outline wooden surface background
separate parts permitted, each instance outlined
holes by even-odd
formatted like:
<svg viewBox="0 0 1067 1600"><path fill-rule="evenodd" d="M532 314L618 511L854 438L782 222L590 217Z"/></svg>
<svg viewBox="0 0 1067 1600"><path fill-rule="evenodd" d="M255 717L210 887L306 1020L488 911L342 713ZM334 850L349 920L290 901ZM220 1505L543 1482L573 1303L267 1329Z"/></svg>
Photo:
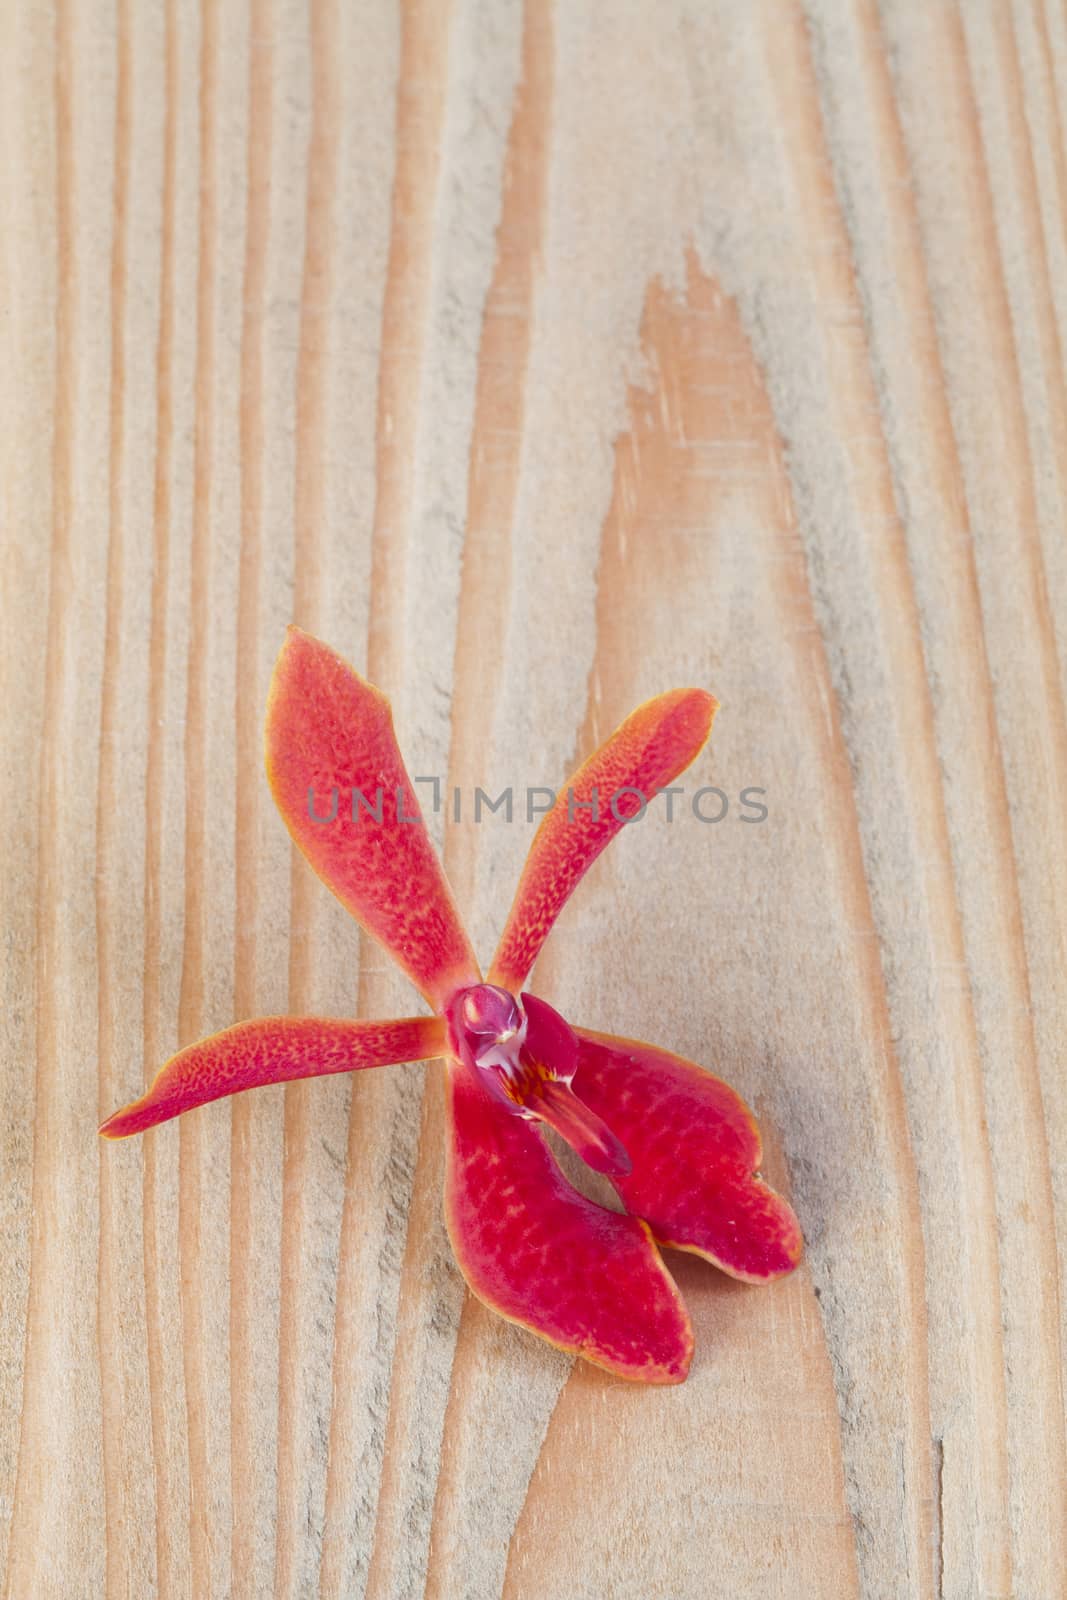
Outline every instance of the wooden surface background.
<svg viewBox="0 0 1067 1600"><path fill-rule="evenodd" d="M0 1564L7 1600L431 1597L435 1600L695 1600L695 1596L1060 1600L1067 1580L1062 1288L1067 1237L1067 542L1067 14L1061 0L525 0L5 0L0 6L0 502L4 534L0 1082ZM410 768L463 789L554 785L641 697L681 682L707 685L724 703L710 748L687 779L732 797L721 825L655 812L616 843L570 905L537 971L537 987L579 1024L653 1039L718 1069L754 1103L809 1242L803 1269L768 1291L735 1286L692 1257L671 1257L698 1330L694 1372L682 1389L642 1391L568 1359L470 1301L441 1222L442 1089L434 1067L260 1091L116 1147L94 1130L182 1042L260 1011L410 1011L412 994L293 854L261 773L260 728L272 658L291 619L326 637L391 695ZM492 948L532 830L523 819L454 823L432 820L481 951ZM767 821L741 826L736 796L765 788Z"/></svg>

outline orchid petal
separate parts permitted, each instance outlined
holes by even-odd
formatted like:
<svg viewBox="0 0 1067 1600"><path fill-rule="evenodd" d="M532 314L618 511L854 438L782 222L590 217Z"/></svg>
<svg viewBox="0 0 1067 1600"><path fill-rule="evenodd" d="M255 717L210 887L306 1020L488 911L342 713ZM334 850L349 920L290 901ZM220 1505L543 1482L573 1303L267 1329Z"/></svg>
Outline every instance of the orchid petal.
<svg viewBox="0 0 1067 1600"><path fill-rule="evenodd" d="M388 700L324 643L291 626L274 670L266 717L266 766L274 798L293 839L316 872L366 930L381 943L437 1011L457 989L479 981L479 970L438 858L422 820L415 793L396 742Z"/></svg>
<svg viewBox="0 0 1067 1600"><path fill-rule="evenodd" d="M562 1175L535 1124L505 1107L471 1081L462 1067L454 1066L448 1073L449 1138L445 1198L446 1221L455 1254L471 1290L493 1310L552 1342L624 1377L651 1383L679 1383L686 1377L692 1353L692 1331L685 1308L643 1221L602 1208L575 1191Z"/></svg>
<svg viewBox="0 0 1067 1600"><path fill-rule="evenodd" d="M730 1275L748 1282L763 1283L792 1271L801 1257L802 1238L798 1221L789 1204L758 1176L762 1145L753 1113L728 1085L695 1064L652 1045L575 1028L581 1047L574 1081L577 1092L623 1142L633 1162L631 1174L612 1180L628 1209L648 1222L656 1241L704 1256Z"/></svg>
<svg viewBox="0 0 1067 1600"><path fill-rule="evenodd" d="M698 689L679 689L657 696L638 707L576 773L542 821L530 849L511 910L491 968L489 981L517 992L526 979L555 920L582 876L621 828L693 761L708 737L718 704L712 695Z"/></svg>
<svg viewBox="0 0 1067 1600"><path fill-rule="evenodd" d="M262 1085L391 1064L423 1060L440 1055L445 1047L443 1022L437 1017L415 1017L390 1021L349 1021L323 1018L276 1016L241 1023L182 1049L161 1068L145 1095L109 1117L98 1131L114 1140L135 1134L210 1101Z"/></svg>

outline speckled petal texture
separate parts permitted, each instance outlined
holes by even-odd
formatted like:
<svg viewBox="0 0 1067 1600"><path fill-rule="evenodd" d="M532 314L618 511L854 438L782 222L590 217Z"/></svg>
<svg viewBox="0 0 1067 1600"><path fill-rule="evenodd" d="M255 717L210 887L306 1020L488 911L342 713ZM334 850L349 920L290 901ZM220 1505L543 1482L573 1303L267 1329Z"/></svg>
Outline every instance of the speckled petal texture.
<svg viewBox="0 0 1067 1600"><path fill-rule="evenodd" d="M316 872L367 931L380 942L438 1011L457 988L479 981L479 970L439 861L423 823L415 791L397 746L388 701L335 652L295 627L290 627L272 679L266 718L266 766L273 795L291 835ZM316 822L309 813L309 791L318 817L329 818L336 798L336 817ZM353 790L365 796L366 807L356 801L353 818ZM373 812L380 802L380 821Z"/></svg>
<svg viewBox="0 0 1067 1600"><path fill-rule="evenodd" d="M760 1139L752 1112L728 1085L693 1063L645 1043L577 1029L581 1049L573 1087L624 1143L633 1163L631 1174L612 1181L630 1211L648 1221L656 1240L701 1254L733 1276L756 1284L790 1273L801 1257L802 1238L796 1217L786 1201L754 1174L761 1159Z"/></svg>
<svg viewBox="0 0 1067 1600"><path fill-rule="evenodd" d="M456 1257L472 1290L492 1309L561 1346L627 1378L654 1383L679 1383L686 1377L692 1353L692 1332L684 1306L644 1223L598 1206L576 1192L564 1178L535 1125L494 1102L457 1067L449 1070L449 1132L445 1203L446 1220Z"/></svg>
<svg viewBox="0 0 1067 1600"><path fill-rule="evenodd" d="M582 876L621 828L639 812L641 802L635 790L648 801L691 763L707 740L718 704L712 695L699 689L676 689L641 704L569 780L535 835L491 970L490 981L516 991L521 988L557 916ZM597 815L586 808L596 792Z"/></svg>
<svg viewBox="0 0 1067 1600"><path fill-rule="evenodd" d="M145 1095L111 1116L99 1131L109 1138L120 1138L140 1132L212 1100L266 1084L429 1058L440 1054L444 1047L444 1023L433 1016L384 1021L353 1021L322 1018L275 1016L244 1022L192 1044L171 1058L160 1070Z"/></svg>

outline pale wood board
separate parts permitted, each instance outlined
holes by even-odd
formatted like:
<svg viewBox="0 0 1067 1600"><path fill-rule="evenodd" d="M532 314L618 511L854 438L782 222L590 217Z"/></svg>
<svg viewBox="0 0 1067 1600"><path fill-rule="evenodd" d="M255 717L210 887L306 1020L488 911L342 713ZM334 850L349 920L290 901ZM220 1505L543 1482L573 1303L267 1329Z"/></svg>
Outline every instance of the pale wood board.
<svg viewBox="0 0 1067 1600"><path fill-rule="evenodd" d="M1067 1590L1063 1276L1067 1221L1067 376L1067 12L1060 0L525 0L59 0L0 4L0 513L3 529L0 1175L0 1564L7 1600L417 1597L445 1600L695 1600L695 1596L1058 1600ZM674 684L705 684L723 703L711 745L684 782L723 788L733 809L718 826L656 809L603 857L566 910L536 972L537 987L578 1024L655 1040L720 1071L758 1108L772 1176L794 1199L808 1239L803 1268L770 1290L736 1286L693 1257L671 1256L699 1341L690 1381L667 1391L622 1384L501 1322L468 1297L442 1228L443 1092L434 1066L258 1091L116 1146L94 1130L181 1043L257 1012L405 1013L411 992L293 853L262 776L260 728L270 667L290 619L327 638L390 695L409 769L462 790L515 788L518 819L430 820L479 949L489 955L532 832L521 809L527 785L555 785L636 702ZM766 822L737 821L744 786L766 789Z"/></svg>

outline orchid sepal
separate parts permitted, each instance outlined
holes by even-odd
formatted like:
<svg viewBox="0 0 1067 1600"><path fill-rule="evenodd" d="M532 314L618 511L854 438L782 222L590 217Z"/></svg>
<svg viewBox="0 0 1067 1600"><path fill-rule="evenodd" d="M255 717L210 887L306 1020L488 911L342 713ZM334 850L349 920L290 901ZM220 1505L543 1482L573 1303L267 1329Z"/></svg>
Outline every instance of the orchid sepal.
<svg viewBox="0 0 1067 1600"><path fill-rule="evenodd" d="M511 990L521 989L558 915L587 870L621 829L641 813L643 807L690 765L706 742L719 706L714 696L701 689L676 689L652 698L636 708L571 778L541 822L524 865L514 900L490 968L489 981Z"/></svg>
<svg viewBox="0 0 1067 1600"><path fill-rule="evenodd" d="M439 1056L445 1047L445 1028L438 1017L413 1017L384 1022L310 1017L273 1016L241 1023L184 1047L163 1065L144 1094L106 1119L98 1131L110 1140L128 1137L216 1099L271 1084L386 1065L407 1063Z"/></svg>
<svg viewBox="0 0 1067 1600"><path fill-rule="evenodd" d="M426 830L413 785L396 742L390 706L385 696L321 641L291 625L275 668L268 696L265 735L266 769L273 796L292 838L314 870L440 1012L458 989L479 981L479 969L442 868Z"/></svg>
<svg viewBox="0 0 1067 1600"><path fill-rule="evenodd" d="M613 1181L627 1208L646 1219L658 1243L702 1256L733 1277L754 1284L770 1282L795 1270L804 1248L801 1229L791 1205L761 1177L762 1147L757 1122L749 1107L729 1085L695 1063L647 1043L577 1028L580 1055L574 1085L587 1104L611 1125L633 1155L633 1170Z"/></svg>
<svg viewBox="0 0 1067 1600"><path fill-rule="evenodd" d="M627 1379L668 1384L682 1382L688 1373L693 1347L692 1327L680 1296L643 1220L603 1208L576 1191L563 1176L534 1121L521 1117L486 1094L457 1066L448 1071L448 1137L444 1213L453 1249L470 1289L492 1310L555 1344Z"/></svg>

